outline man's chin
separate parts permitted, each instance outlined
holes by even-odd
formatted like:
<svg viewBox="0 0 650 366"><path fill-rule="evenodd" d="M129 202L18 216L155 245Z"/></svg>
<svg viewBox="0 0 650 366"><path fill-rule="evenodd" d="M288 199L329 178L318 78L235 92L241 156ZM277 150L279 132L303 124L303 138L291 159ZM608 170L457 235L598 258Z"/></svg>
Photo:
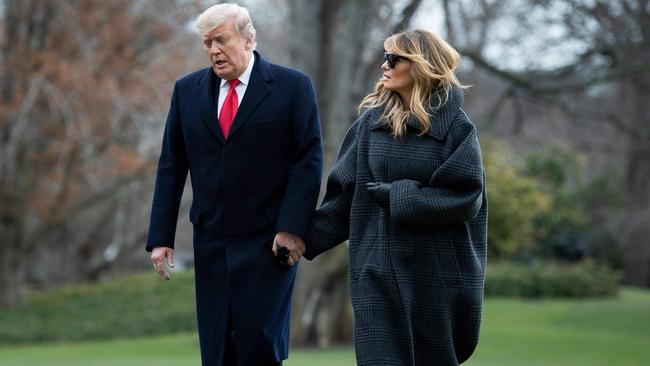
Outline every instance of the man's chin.
<svg viewBox="0 0 650 366"><path fill-rule="evenodd" d="M215 73L218 77L226 80L230 80L232 75L232 73L226 70L217 68L218 67L214 66L212 68Z"/></svg>

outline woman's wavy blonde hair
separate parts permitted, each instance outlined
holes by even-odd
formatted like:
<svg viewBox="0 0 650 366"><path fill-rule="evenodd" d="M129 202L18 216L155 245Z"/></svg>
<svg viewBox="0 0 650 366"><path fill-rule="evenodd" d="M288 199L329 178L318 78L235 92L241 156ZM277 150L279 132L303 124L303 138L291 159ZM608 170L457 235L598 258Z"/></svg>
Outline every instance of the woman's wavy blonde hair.
<svg viewBox="0 0 650 366"><path fill-rule="evenodd" d="M412 31L405 31L391 36L385 40L384 45L386 52L401 56L411 63L411 75L415 81L409 108L404 108L398 93L385 88L380 80L376 85L374 91L365 97L358 106L359 112L364 108L384 107L384 110L380 118L385 118L395 136L402 136L406 131L406 121L413 114L421 125L421 135L426 133L431 129L430 113L444 105L448 100L452 87L466 88L455 76L454 71L460 63L460 54L446 42L434 34L424 30L417 29Z"/></svg>

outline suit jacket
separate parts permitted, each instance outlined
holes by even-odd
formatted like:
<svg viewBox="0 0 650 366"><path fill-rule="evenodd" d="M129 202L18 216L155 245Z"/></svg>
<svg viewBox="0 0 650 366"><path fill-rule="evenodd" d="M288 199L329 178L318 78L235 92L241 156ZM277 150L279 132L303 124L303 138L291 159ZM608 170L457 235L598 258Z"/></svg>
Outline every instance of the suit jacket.
<svg viewBox="0 0 650 366"><path fill-rule="evenodd" d="M232 318L234 328L233 337L238 359L251 364L282 360L287 357L289 329L289 310L296 267L283 267L276 263L271 250L273 236L280 230L304 237L316 204L320 186L322 167L321 133L315 94L309 78L300 72L269 63L255 51L255 61L250 80L226 140L218 124L217 107L220 80L211 68L202 69L176 81L165 129L154 194L149 233L146 249L150 251L155 246L173 247L178 212L187 172L191 175L193 198L189 216L194 228L194 246L197 310L203 365L221 364L228 320Z"/></svg>

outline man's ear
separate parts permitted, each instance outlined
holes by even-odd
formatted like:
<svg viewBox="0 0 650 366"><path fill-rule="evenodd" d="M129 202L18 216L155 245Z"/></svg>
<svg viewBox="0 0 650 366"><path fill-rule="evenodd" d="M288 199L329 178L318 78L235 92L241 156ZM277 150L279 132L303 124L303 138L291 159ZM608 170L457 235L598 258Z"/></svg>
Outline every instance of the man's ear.
<svg viewBox="0 0 650 366"><path fill-rule="evenodd" d="M245 49L248 50L252 49L254 42L254 40L252 36L247 36L245 40Z"/></svg>

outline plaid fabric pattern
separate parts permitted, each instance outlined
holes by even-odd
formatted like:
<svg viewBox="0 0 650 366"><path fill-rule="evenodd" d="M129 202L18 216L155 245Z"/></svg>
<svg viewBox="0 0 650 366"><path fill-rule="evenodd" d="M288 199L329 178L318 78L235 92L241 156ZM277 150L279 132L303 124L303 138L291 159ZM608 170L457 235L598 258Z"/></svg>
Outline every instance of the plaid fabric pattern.
<svg viewBox="0 0 650 366"><path fill-rule="evenodd" d="M381 109L368 110L351 126L342 144L338 158L329 176L324 201L316 212L307 237L307 258L311 259L323 252L349 239L349 287L355 316L354 339L358 365L456 365L467 360L477 346L481 316L487 249L487 201L480 149L475 127L461 108L463 100L462 89L453 89L445 105L432 113L432 129L422 136L416 119L409 119L407 134L399 139L392 136L386 124L379 119ZM392 182L389 209L381 208L367 191L365 183L376 182Z"/></svg>

